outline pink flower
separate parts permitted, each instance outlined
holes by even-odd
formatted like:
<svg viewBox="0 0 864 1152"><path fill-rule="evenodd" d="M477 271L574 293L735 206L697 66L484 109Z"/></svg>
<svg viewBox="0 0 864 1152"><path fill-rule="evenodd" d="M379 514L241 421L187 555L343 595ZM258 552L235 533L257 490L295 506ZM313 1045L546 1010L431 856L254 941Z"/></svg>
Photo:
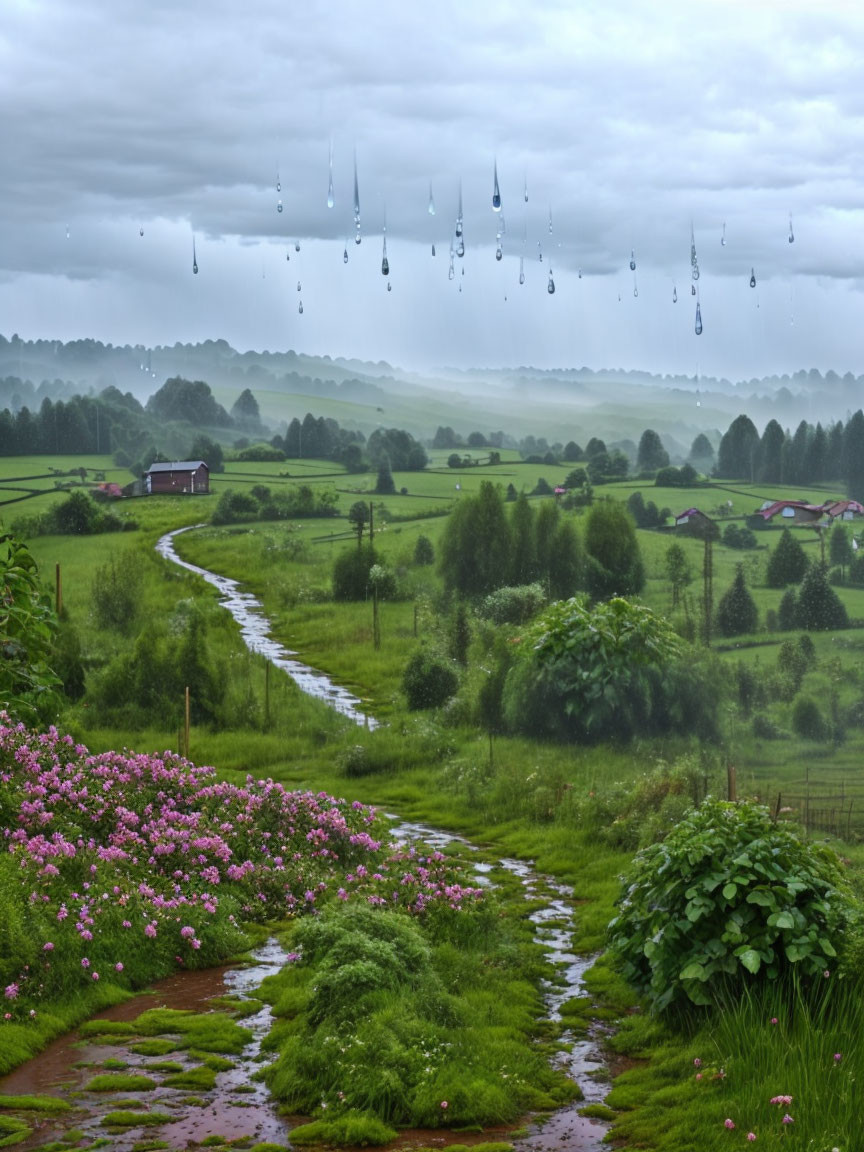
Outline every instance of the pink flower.
<svg viewBox="0 0 864 1152"><path fill-rule="evenodd" d="M95 971L91 974L92 976L93 981L98 981L100 977L98 972Z"/></svg>
<svg viewBox="0 0 864 1152"><path fill-rule="evenodd" d="M10 985L6 986L4 993L5 998L9 1000L13 1000L17 998L19 993L19 985L16 983L10 983Z"/></svg>
<svg viewBox="0 0 864 1152"><path fill-rule="evenodd" d="M54 947L53 943L49 941L43 945L43 952L49 952L53 951Z"/></svg>
<svg viewBox="0 0 864 1152"><path fill-rule="evenodd" d="M794 1120L787 1112L782 1119L782 1122L784 1125L794 1123Z"/></svg>
<svg viewBox="0 0 864 1152"><path fill-rule="evenodd" d="M831 973L829 969L825 969L823 972L823 977L826 979L830 978Z"/></svg>
<svg viewBox="0 0 864 1152"><path fill-rule="evenodd" d="M751 1142L756 1140L756 1136L755 1132L750 1131L752 1132L748 1132L746 1139Z"/></svg>
<svg viewBox="0 0 864 1152"><path fill-rule="evenodd" d="M449 1106L448 1101L444 1100L440 1101L440 1106L442 1110L447 1110Z"/></svg>
<svg viewBox="0 0 864 1152"><path fill-rule="evenodd" d="M701 1059L697 1057L693 1061L693 1063L696 1068L700 1068L702 1066L702 1062Z"/></svg>
<svg viewBox="0 0 864 1152"><path fill-rule="evenodd" d="M778 1018L774 1017L773 1017L770 1022L773 1026L778 1024Z"/></svg>
<svg viewBox="0 0 864 1152"><path fill-rule="evenodd" d="M697 1072L695 1076L696 1081L701 1081L703 1077L701 1072Z"/></svg>
<svg viewBox="0 0 864 1152"><path fill-rule="evenodd" d="M144 929L145 935L149 938L155 938L157 935L157 929L154 923L151 922L146 925Z"/></svg>
<svg viewBox="0 0 864 1152"><path fill-rule="evenodd" d="M729 1130L733 1130L736 1126L733 1120L728 1117L724 1122L724 1127Z"/></svg>
<svg viewBox="0 0 864 1152"><path fill-rule="evenodd" d="M36 1018L36 1011L35 1009L31 1009L29 1013L30 1018L32 1019Z"/></svg>
<svg viewBox="0 0 864 1152"><path fill-rule="evenodd" d="M834 1059L835 1063L839 1063L842 1059L842 1054L838 1052L834 1054Z"/></svg>
<svg viewBox="0 0 864 1152"><path fill-rule="evenodd" d="M778 1095L770 1099L770 1104L775 1104L779 1106L787 1106L791 1105L793 1098L791 1095Z"/></svg>
<svg viewBox="0 0 864 1152"><path fill-rule="evenodd" d="M121 962L117 962L114 967L117 972L122 972L124 968L123 964Z"/></svg>
<svg viewBox="0 0 864 1152"><path fill-rule="evenodd" d="M90 967L90 962L88 958L84 957L81 961L81 966L86 969Z"/></svg>

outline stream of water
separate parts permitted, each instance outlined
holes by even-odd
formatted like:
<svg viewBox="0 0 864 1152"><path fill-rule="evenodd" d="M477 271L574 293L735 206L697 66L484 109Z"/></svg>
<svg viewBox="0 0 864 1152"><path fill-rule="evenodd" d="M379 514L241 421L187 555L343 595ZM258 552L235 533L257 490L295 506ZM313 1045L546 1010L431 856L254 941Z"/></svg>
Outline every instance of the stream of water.
<svg viewBox="0 0 864 1152"><path fill-rule="evenodd" d="M206 526L199 524L174 530L161 537L156 545L156 551L166 559L199 575L218 590L220 597L219 603L229 611L240 627L243 640L250 651L263 656L275 666L286 672L303 692L326 703L338 712L358 724L371 729L378 726L378 721L362 709L362 701L342 686L335 683L324 673L312 668L296 658L297 653L283 646L270 635L270 622L264 614L262 604L252 593L242 590L239 582L220 575L181 559L175 550L174 539L183 532Z"/></svg>
<svg viewBox="0 0 864 1152"><path fill-rule="evenodd" d="M127 1152L154 1132L172 1149L187 1149L212 1136L288 1143L291 1122L279 1114L264 1085L252 1078L260 1066L260 1045L273 1023L269 1006L262 1005L241 1023L252 1030L252 1039L230 1069L219 1072L212 1088L194 1092L169 1086L157 1059L133 1052L129 1037L95 1037L82 1042L77 1032L61 1038L0 1081L0 1094L56 1094L74 1103L73 1111L36 1121L33 1134L17 1146L24 1152L77 1129L92 1138L104 1136L103 1117L132 1095L131 1108L170 1116L154 1130L143 1123L111 1136L111 1149ZM520 880L526 900L543 903L529 914L535 936L557 973L543 988L546 1017L560 1022L560 1008L567 999L584 994L584 974L594 958L578 956L572 952L573 890L550 877L537 874L530 863L504 857L496 864ZM582 1090L585 1098L532 1125L515 1143L520 1152L600 1152L607 1125L578 1114L583 1105L602 1101L610 1085L599 1047L602 1036L600 1025L586 1040L566 1030L561 1035L562 1049L555 1058ZM264 977L279 970L288 958L276 940L271 940L254 952L251 964L196 972L179 971L146 993L99 1014L98 1019L129 1022L151 1006L206 1012L213 998L229 994L248 1001ZM202 575L222 593L222 603L239 623L247 646L282 667L306 690L359 723L372 722L356 708L360 701L296 660L268 635L269 625L258 601L232 581L179 559L173 548L173 531L159 541L158 550L168 559ZM124 1071L157 1078L157 1087L145 1093L88 1091L85 1084L107 1061L123 1061ZM478 849L464 838L393 816L392 837L399 842L421 842L437 849L457 842L469 857ZM405 1133L399 1143L428 1147L476 1139L439 1130ZM478 858L472 869L479 885L489 885L494 866ZM192 1068L199 1060L180 1049L168 1057L184 1068Z"/></svg>
<svg viewBox="0 0 864 1152"><path fill-rule="evenodd" d="M252 1039L240 1055L232 1057L234 1067L219 1073L210 1090L171 1088L158 1064L166 1058L189 1070L201 1061L181 1049L159 1058L134 1052L134 1038L97 1036L83 1040L77 1031L64 1036L0 1081L0 1095L57 1095L75 1105L72 1111L38 1120L31 1136L15 1147L27 1152L76 1129L92 1139L105 1135L104 1116L122 1106L143 1112L142 1123L118 1132L112 1129L111 1149L128 1152L153 1133L175 1151L190 1148L212 1136L289 1144L292 1119L280 1115L265 1086L253 1078L260 1067L260 1047L273 1022L270 1006L264 1004L240 1023L253 1031ZM517 1152L601 1152L607 1124L578 1115L583 1105L602 1101L610 1086L599 1047L600 1031L584 1040L564 1030L557 1061L582 1090L584 1098L529 1126L526 1135L513 1140ZM496 864L520 880L526 900L544 903L529 914L535 936L558 974L543 990L547 1018L560 1021L560 1007L567 999L584 994L584 974L594 958L572 954L572 889L536 872L529 863L504 857ZM229 994L242 1001L254 996L259 983L287 963L287 954L274 938L255 951L249 964L194 972L180 970L145 993L98 1014L96 1020L131 1021L148 1008L161 1007L206 1013L213 998ZM463 837L393 817L392 838L401 843L420 842L438 850L456 842L465 849L478 886L489 886L493 865L482 859L471 865L470 854L479 850ZM87 1091L86 1083L103 1068L106 1061L123 1061L123 1073L145 1075L158 1081L153 1091ZM444 1147L451 1142L473 1143L490 1135L474 1137L437 1130L404 1132L393 1147ZM146 1124L147 1114L170 1115L170 1119L153 1129Z"/></svg>

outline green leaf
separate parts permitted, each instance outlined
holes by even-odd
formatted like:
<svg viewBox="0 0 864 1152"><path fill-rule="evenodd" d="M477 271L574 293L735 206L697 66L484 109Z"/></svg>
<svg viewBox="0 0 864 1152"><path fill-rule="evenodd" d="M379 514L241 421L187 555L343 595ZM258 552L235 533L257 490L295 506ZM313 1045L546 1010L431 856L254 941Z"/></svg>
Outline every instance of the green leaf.
<svg viewBox="0 0 864 1152"><path fill-rule="evenodd" d="M836 951L831 942L826 937L819 937L819 944L824 954L834 958L837 954Z"/></svg>
<svg viewBox="0 0 864 1152"><path fill-rule="evenodd" d="M776 913L769 917L768 924L782 930L795 928L795 920L789 911L783 911Z"/></svg>
<svg viewBox="0 0 864 1152"><path fill-rule="evenodd" d="M746 899L748 903L765 907L776 907L776 902L774 896L768 891L763 888L754 890L747 894Z"/></svg>
<svg viewBox="0 0 864 1152"><path fill-rule="evenodd" d="M752 948L749 948L740 954L738 958L741 964L751 973L755 974L759 971L762 962L760 954Z"/></svg>
<svg viewBox="0 0 864 1152"><path fill-rule="evenodd" d="M679 974L679 979L684 980L698 979L704 981L707 975L704 966L700 963L696 961L692 961L683 968Z"/></svg>
<svg viewBox="0 0 864 1152"><path fill-rule="evenodd" d="M736 897L738 890L737 884L730 882L724 886L722 894L725 899L730 900Z"/></svg>

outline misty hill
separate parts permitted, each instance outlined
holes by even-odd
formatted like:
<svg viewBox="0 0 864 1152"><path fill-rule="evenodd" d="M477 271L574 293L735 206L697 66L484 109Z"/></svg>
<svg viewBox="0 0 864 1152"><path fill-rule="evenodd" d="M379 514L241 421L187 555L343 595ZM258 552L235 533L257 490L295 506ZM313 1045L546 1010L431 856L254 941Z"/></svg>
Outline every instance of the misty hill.
<svg viewBox="0 0 864 1152"><path fill-rule="evenodd" d="M216 400L228 410L247 387L256 396L263 422L278 432L310 410L368 435L380 426L405 428L418 438L430 439L439 425L450 425L463 436L474 430L581 440L593 435L612 441L637 438L648 424L668 440L687 445L698 432L724 429L740 412L746 412L758 427L773 419L791 428L801 420L829 422L846 418L864 400L864 377L810 371L743 381L582 367L542 370L526 366L465 371L449 367L425 376L386 364L313 356L293 351L238 351L222 340L154 347L103 344L94 340L32 342L0 335L0 408L37 410L43 399L67 399L75 395L95 395L110 387L133 395L143 404L172 376L208 382Z"/></svg>

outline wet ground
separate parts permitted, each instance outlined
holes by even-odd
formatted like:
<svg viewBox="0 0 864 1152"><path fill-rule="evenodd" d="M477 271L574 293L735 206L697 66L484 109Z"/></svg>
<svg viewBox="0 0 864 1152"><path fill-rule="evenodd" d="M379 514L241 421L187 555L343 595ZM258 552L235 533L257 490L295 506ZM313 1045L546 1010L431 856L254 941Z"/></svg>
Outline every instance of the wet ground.
<svg viewBox="0 0 864 1152"><path fill-rule="evenodd" d="M234 1066L218 1073L210 1089L177 1088L165 1083L172 1072L158 1066L168 1060L181 1066L173 1072L197 1068L203 1061L181 1049L156 1056L134 1052L135 1037L83 1039L77 1031L52 1043L44 1052L0 1080L0 1095L59 1095L75 1105L72 1111L38 1121L32 1136L15 1147L27 1152L77 1129L91 1139L107 1135L102 1119L120 1106L167 1117L166 1121L150 1128L145 1120L122 1131L110 1130L110 1148L130 1152L143 1140L156 1138L178 1151L198 1146L210 1136L290 1145L290 1129L300 1118L280 1116L264 1085L253 1078L260 1067L260 1046L272 1023L270 1007L255 1000L256 1012L240 1021L254 1035L240 1056L230 1056ZM567 999L584 994L583 976L593 959L572 953L573 891L549 877L539 876L527 862L504 858L494 864L478 859L473 869L475 884L489 885L489 873L501 867L520 881L526 899L541 905L528 916L557 976L543 988L547 1018L561 1021L560 1007ZM564 1031L560 1039L564 1049L556 1057L583 1092L585 1098L528 1127L527 1134L512 1141L520 1152L599 1152L608 1125L578 1115L584 1105L602 1101L610 1085L600 1049L603 1034L599 1026L587 1039ZM98 1014L96 1020L133 1021L148 1008L161 1007L204 1013L211 1010L210 1000L227 995L249 1001L263 978L279 970L287 958L279 943L272 939L256 951L249 966L212 969L201 972L181 971L154 986L152 991ZM508 1139L509 1128L473 1136L436 1130L403 1132L392 1148L444 1147L448 1144ZM84 1086L105 1068L105 1062L124 1062L123 1074L147 1075L158 1083L152 1091L94 1092ZM420 841L439 850L457 842L470 855L477 849L464 839L417 823L396 823L391 831L396 841Z"/></svg>

